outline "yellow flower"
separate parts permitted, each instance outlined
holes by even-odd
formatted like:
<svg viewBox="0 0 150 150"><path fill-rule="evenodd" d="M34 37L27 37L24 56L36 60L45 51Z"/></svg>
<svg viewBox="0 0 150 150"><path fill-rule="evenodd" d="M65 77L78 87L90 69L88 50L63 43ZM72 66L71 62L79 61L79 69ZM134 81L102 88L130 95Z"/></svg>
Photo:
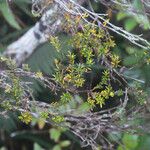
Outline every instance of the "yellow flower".
<svg viewBox="0 0 150 150"><path fill-rule="evenodd" d="M66 119L62 116L54 116L53 118L52 116L52 121L54 121L56 123L60 123L64 121Z"/></svg>
<svg viewBox="0 0 150 150"><path fill-rule="evenodd" d="M27 124L28 124L32 121L32 117L30 113L28 112L25 112L21 113L21 114L18 118L23 122Z"/></svg>
<svg viewBox="0 0 150 150"><path fill-rule="evenodd" d="M112 55L111 58L111 65L114 67L118 67L119 62L120 64L119 56L117 55Z"/></svg>
<svg viewBox="0 0 150 150"><path fill-rule="evenodd" d="M36 72L35 76L38 78L42 78L43 76L42 72Z"/></svg>
<svg viewBox="0 0 150 150"><path fill-rule="evenodd" d="M67 74L64 78L63 80L67 82L71 82L72 77L71 76L70 74Z"/></svg>
<svg viewBox="0 0 150 150"><path fill-rule="evenodd" d="M115 93L114 95L114 92L110 92L110 94L108 94L112 97L114 97Z"/></svg>

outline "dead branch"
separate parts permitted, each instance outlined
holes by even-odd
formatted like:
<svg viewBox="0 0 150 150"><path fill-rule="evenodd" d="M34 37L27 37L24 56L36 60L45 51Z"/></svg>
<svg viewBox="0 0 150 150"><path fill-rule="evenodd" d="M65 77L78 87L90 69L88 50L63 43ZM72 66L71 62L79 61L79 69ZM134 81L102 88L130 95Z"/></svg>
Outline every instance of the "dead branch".
<svg viewBox="0 0 150 150"><path fill-rule="evenodd" d="M63 23L63 16L64 12L67 12L72 15L76 16L80 15L85 22L85 23L90 24L92 24L86 18L82 17L85 13L94 21L98 23L93 25L95 25L99 27L103 27L103 23L107 20L103 17L108 15L106 14L99 14L89 10L82 6L82 4L86 1L84 0L67 0L69 1L61 0L55 0L51 1L41 0L33 0L32 12L36 15L42 15L41 20L34 25L36 26L33 27L26 33L23 36L13 43L9 45L4 53L6 56L10 57L15 60L18 66L22 64L34 51L39 45L47 41L51 35L55 34L61 31L61 27ZM144 49L148 49L150 47L150 43L145 39L142 38L141 35L135 35L130 33L126 31L120 27L118 27L113 24L109 22L107 22L106 28L114 32L127 39L132 43ZM128 4L125 0L123 4L117 1L111 0L111 4L121 6L125 8L132 9L129 7L133 6L128 2ZM143 1L143 5L145 5L149 8L149 3L146 3L146 1ZM104 4L107 5L109 4L104 2L106 1L99 1Z"/></svg>

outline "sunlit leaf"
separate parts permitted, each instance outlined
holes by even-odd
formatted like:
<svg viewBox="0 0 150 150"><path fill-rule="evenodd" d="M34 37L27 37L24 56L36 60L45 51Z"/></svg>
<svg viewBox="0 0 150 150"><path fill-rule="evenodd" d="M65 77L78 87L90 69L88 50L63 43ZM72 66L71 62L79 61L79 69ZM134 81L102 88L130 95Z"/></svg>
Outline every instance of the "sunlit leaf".
<svg viewBox="0 0 150 150"><path fill-rule="evenodd" d="M34 144L34 150L43 150L41 146L39 144L35 143Z"/></svg>
<svg viewBox="0 0 150 150"><path fill-rule="evenodd" d="M54 146L55 147L51 150L61 150L61 147L58 145Z"/></svg>
<svg viewBox="0 0 150 150"><path fill-rule="evenodd" d="M61 135L61 132L59 130L52 128L50 131L50 138L54 140L56 143L58 141Z"/></svg>
<svg viewBox="0 0 150 150"><path fill-rule="evenodd" d="M125 28L127 31L131 31L136 27L137 23L136 20L132 19L134 18L130 18L126 20L124 26L125 24Z"/></svg>
<svg viewBox="0 0 150 150"><path fill-rule="evenodd" d="M124 135L122 141L123 143L127 148L132 149L136 148L138 144L138 136L137 135L125 134Z"/></svg>
<svg viewBox="0 0 150 150"><path fill-rule="evenodd" d="M60 144L61 147L66 147L70 145L72 143L70 141L66 140L67 141L62 141Z"/></svg>

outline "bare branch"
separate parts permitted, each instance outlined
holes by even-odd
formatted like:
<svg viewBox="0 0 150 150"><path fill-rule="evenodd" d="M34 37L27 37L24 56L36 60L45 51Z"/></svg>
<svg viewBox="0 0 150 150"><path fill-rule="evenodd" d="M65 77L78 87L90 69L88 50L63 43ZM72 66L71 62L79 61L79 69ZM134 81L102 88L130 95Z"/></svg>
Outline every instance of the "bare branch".
<svg viewBox="0 0 150 150"><path fill-rule="evenodd" d="M23 36L13 43L9 45L4 54L5 55L14 59L16 62L18 66L24 62L34 51L39 45L47 41L50 35L56 34L57 32L61 31L61 27L63 22L63 16L64 12L68 12L70 14L75 16L78 15L83 16L84 13L88 14L89 16L92 20L97 22L97 24L98 25L94 24L95 25L99 27L103 27L103 23L107 20L103 17L108 15L106 14L99 14L82 7L82 4L86 1L84 0L67 0L69 1L61 0L48 1L44 0L33 0L32 12L36 15L39 15L43 14L43 15L40 21L26 33ZM106 28L118 34L127 39L132 43L144 49L149 49L150 45L150 43L146 40L141 37L141 35L135 35L128 32L124 30L120 27L118 27L109 22L107 22ZM130 9L132 5L124 1L124 3L121 3L117 1L110 1L114 4L118 5L122 5L122 7ZM83 19L85 23L92 24L92 23L83 17ZM101 1L99 2L103 3L106 1ZM144 3L145 5L145 0Z"/></svg>

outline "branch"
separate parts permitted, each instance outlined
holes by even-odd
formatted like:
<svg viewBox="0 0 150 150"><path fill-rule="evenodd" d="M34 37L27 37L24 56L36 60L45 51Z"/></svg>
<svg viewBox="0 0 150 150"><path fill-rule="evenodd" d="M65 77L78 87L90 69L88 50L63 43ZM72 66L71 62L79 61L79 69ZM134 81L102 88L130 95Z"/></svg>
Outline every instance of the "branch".
<svg viewBox="0 0 150 150"><path fill-rule="evenodd" d="M42 0L33 0L32 11L35 15L39 15L43 14L40 21L36 23L34 27L33 27L26 33L20 38L16 41L14 43L10 44L4 53L4 55L10 57L15 60L18 66L20 66L34 51L39 45L47 41L51 35L55 34L63 29L60 28L63 24L63 16L64 12L68 12L70 14L74 16L80 15L85 22L85 23L92 24L92 23L88 21L89 20L83 17L82 17L84 13L88 14L89 16L92 20L97 22L97 25L95 23L94 25L105 28L110 30L129 40L132 43L144 49L149 49L150 45L150 43L146 40L141 37L141 35L135 35L128 32L124 30L120 27L118 27L109 22L106 23L108 24L104 27L103 24L106 20L104 17L108 14L99 14L82 7L82 4L87 1L85 0L67 0L69 1L63 0L54 0L50 1ZM123 3L122 6L130 8L126 3ZM115 1L110 1L114 3L112 4L120 5L120 2L119 4ZM104 3L104 0L99 2ZM108 5L107 3L104 4ZM131 3L130 6L132 6Z"/></svg>
<svg viewBox="0 0 150 150"><path fill-rule="evenodd" d="M5 51L4 50L4 55L11 58L16 62L17 66L20 66L26 59L30 57L33 52L35 51L38 46L48 41L49 37L54 34L56 34L61 31L61 27L63 22L62 19L63 21L63 5L61 2L61 8L59 3L57 1L58 0L49 6L49 9L46 8L46 6L43 6L43 8L41 11L38 7L38 5L35 0L34 2L33 0L32 13L36 15L40 15L43 14L39 22L36 23L35 26L34 26L21 37L16 41L9 45ZM80 4L84 3L85 0L79 0L81 1L76 1ZM37 13L35 10L33 9L37 9Z"/></svg>
<svg viewBox="0 0 150 150"><path fill-rule="evenodd" d="M21 65L34 51L39 45L47 41L48 39L48 35L46 34L47 32L52 35L60 30L61 18L56 16L58 16L58 5L52 5L51 9L46 12L41 18L40 21L35 24L30 30L26 32L23 36L13 43L9 45L4 53L5 56L10 57L14 60L16 61L17 66ZM49 16L49 20L47 22L47 16ZM57 17L57 20L56 18Z"/></svg>

